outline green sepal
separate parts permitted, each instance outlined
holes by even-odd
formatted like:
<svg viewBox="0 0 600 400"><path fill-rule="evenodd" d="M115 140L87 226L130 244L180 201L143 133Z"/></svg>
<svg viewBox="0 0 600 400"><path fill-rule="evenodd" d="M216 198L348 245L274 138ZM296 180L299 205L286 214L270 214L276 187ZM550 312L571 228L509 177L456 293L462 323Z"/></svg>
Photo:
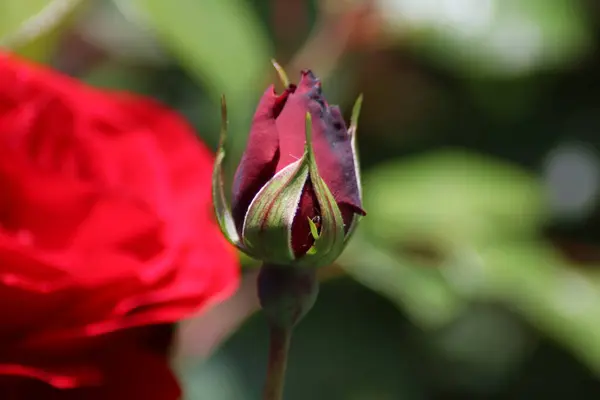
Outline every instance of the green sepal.
<svg viewBox="0 0 600 400"><path fill-rule="evenodd" d="M310 226L310 231L312 236L315 240L319 238L320 235L317 227L313 220L310 218L308 218L309 228Z"/></svg>
<svg viewBox="0 0 600 400"><path fill-rule="evenodd" d="M355 172L359 194L360 201L362 201L362 189L360 173L360 164L359 157L356 140L357 135L356 135L358 124L358 120L360 113L362 105L363 100L363 96L361 93L356 100L352 110L351 120L350 126L348 130L348 134L351 138L351 145L354 161L355 168Z"/></svg>
<svg viewBox="0 0 600 400"><path fill-rule="evenodd" d="M363 99L363 95L361 93L356 100L353 106L352 113L350 121L350 127L348 130L348 134L353 137L354 137L355 134L357 129L358 121L358 120L362 106Z"/></svg>
<svg viewBox="0 0 600 400"><path fill-rule="evenodd" d="M295 264L302 266L306 266L317 267L329 265L340 255L344 247L344 226L341 213L333 196L329 189L319 174L312 146L312 119L310 113L306 113L306 137L305 152L303 157L308 163L310 179L321 211L321 228L310 250L302 257L297 260ZM317 230L312 219L309 223L311 226L311 232Z"/></svg>
<svg viewBox="0 0 600 400"><path fill-rule="evenodd" d="M225 157L225 151L224 147L227 131L227 111L225 97L221 97L221 126L220 139L212 176L212 186L213 206L219 226L223 234L228 241L242 251L247 252L236 229L230 208L225 196L222 168L222 164Z"/></svg>
<svg viewBox="0 0 600 400"><path fill-rule="evenodd" d="M285 71L281 66L275 59L271 59L271 62L275 69L282 84L283 84L284 88L288 88L290 85L290 81Z"/></svg>
<svg viewBox="0 0 600 400"><path fill-rule="evenodd" d="M351 146L354 160L355 172L360 201L362 201L362 188L360 172L360 166L358 150L357 151L356 135L359 117L362 105L363 95L360 94L354 104L350 121L350 125L348 132L351 138ZM349 228L346 234L345 241L346 242L351 238L357 226L359 221L363 217L358 214L354 214Z"/></svg>
<svg viewBox="0 0 600 400"><path fill-rule="evenodd" d="M246 247L260 259L266 262L285 265L294 263L295 257L292 246L292 224L297 211L302 193L309 175L309 166L305 156L299 160L287 166L280 171L263 186L252 201L245 216L243 231L243 240Z"/></svg>

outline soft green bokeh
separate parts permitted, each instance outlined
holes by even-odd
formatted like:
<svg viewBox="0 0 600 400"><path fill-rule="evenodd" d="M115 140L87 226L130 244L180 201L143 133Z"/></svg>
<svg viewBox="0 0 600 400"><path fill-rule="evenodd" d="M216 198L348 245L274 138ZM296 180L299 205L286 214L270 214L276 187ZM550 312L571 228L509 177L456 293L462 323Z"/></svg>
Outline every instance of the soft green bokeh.
<svg viewBox="0 0 600 400"><path fill-rule="evenodd" d="M160 38L180 61L182 66L198 78L215 101L225 94L230 112L230 135L238 140L232 140L232 159L238 159L242 151L256 102L265 82L271 67L268 61L273 56L269 40L254 11L245 0L198 1L194 0L131 0L155 30Z"/></svg>
<svg viewBox="0 0 600 400"><path fill-rule="evenodd" d="M414 48L441 66L453 69L467 76L474 75L514 76L530 73L539 69L549 69L577 62L588 50L592 40L589 21L582 6L576 1L562 0L379 0L385 12L389 28L400 36L409 35Z"/></svg>
<svg viewBox="0 0 600 400"><path fill-rule="evenodd" d="M361 233L341 260L351 274L366 284L400 303L418 322L425 323L424 327L435 327L457 316L461 300L499 301L521 314L533 324L567 345L600 374L600 286L594 275L584 273L562 257L547 244L536 239L536 234L546 214L539 183L531 176L515 167L463 152L447 151L377 167L364 180L365 204L370 216L364 220ZM402 251L409 245L429 246L440 252L434 260L424 260Z"/></svg>
<svg viewBox="0 0 600 400"><path fill-rule="evenodd" d="M342 57L322 59L357 10L350 9L361 1L315 1L205 0L116 0L114 10L123 9L162 57L158 64L126 56L127 45L79 73L90 84L153 95L180 112L193 123L203 141L215 148L219 130L219 97L226 94L230 120L226 176L230 176L243 149L256 103L272 74L270 58L296 55L315 26L323 30L307 53L318 55L303 68L334 64L332 76L323 77L323 90L330 102L339 103L346 118L358 92L366 95L357 133L363 174L365 217L336 265L347 275L324 283L317 307L301 324L293 344L287 398L370 400L460 398L545 398L567 387L568 396L585 399L586 389L600 391L600 258L597 195L582 221L560 222L550 200L551 187L566 199L577 194L577 182L591 188L594 179L578 169L562 171L556 182L548 177L548 153L565 142L581 143L593 157L598 153L600 70L596 33L600 28L600 14L587 1L570 0L376 0L371 14L353 27ZM176 363L188 399L241 400L258 398L266 364L266 327L260 314L243 323L255 305L241 312L230 304L198 332L213 334L236 317L242 320L222 337L230 337L209 361L191 357ZM76 35L85 27L72 28L77 9L92 1L5 0L0 7L0 43L28 57L54 64L57 45L68 29ZM62 46L61 52L78 57L77 47ZM187 342L202 341L205 335L191 335ZM327 10L348 11L332 19ZM242 256L242 264L256 266L256 262ZM113 23L114 37L119 37L119 23ZM35 16L50 8L43 21ZM287 71L293 82L299 71ZM101 50L103 41L91 42Z"/></svg>
<svg viewBox="0 0 600 400"><path fill-rule="evenodd" d="M61 37L72 21L72 17L75 11L81 7L86 0L4 0L0 6L0 46L11 49L28 58L43 62L47 61Z"/></svg>
<svg viewBox="0 0 600 400"><path fill-rule="evenodd" d="M369 218L365 218L362 225L367 234L379 242L388 246L399 245L404 242L419 244L420 240L446 251L466 245L477 246L507 238L530 238L539 227L544 217L543 194L539 183L533 176L511 165L469 152L454 150L445 150L422 156L409 158L372 169L363 179L365 208L369 211Z"/></svg>

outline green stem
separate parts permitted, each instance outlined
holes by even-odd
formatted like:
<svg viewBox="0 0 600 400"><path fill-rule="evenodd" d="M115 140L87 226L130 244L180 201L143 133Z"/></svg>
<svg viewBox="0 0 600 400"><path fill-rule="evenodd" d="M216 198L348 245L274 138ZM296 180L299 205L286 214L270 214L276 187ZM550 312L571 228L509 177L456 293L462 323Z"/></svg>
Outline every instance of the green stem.
<svg viewBox="0 0 600 400"><path fill-rule="evenodd" d="M276 327L271 327L270 332L270 339L269 356L267 374L264 392L264 400L282 400L284 387L288 356L292 333L292 329L284 329Z"/></svg>
<svg viewBox="0 0 600 400"><path fill-rule="evenodd" d="M290 266L284 266L268 264L264 264L259 274L257 283L258 295L262 308L270 328L270 340L269 357L266 381L264 392L264 400L282 400L289 348L293 329L300 320L305 316L315 303L319 286L315 269Z"/></svg>

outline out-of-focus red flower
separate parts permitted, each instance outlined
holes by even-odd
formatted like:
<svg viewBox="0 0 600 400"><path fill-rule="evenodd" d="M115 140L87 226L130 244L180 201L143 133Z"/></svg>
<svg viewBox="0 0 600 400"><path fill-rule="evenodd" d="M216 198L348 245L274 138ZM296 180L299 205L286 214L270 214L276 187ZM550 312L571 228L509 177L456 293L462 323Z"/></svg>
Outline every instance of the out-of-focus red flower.
<svg viewBox="0 0 600 400"><path fill-rule="evenodd" d="M239 283L236 256L212 219L210 183L213 157L181 117L155 102L128 94L96 90L52 71L0 53L0 304L0 399L72 399L178 399L179 388L167 365L172 323L229 296Z"/></svg>

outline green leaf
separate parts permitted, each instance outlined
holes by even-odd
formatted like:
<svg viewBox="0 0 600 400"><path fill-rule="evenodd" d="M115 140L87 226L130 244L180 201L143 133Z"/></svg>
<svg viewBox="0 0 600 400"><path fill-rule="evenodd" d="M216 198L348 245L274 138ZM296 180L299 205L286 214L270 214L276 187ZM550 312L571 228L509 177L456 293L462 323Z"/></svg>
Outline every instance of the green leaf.
<svg viewBox="0 0 600 400"><path fill-rule="evenodd" d="M245 218L243 232L243 240L246 247L264 261L281 265L291 264L295 257L292 247L292 235L291 228L309 172L309 167L306 161L306 157L303 158L287 166L270 179L254 198L249 207Z"/></svg>

